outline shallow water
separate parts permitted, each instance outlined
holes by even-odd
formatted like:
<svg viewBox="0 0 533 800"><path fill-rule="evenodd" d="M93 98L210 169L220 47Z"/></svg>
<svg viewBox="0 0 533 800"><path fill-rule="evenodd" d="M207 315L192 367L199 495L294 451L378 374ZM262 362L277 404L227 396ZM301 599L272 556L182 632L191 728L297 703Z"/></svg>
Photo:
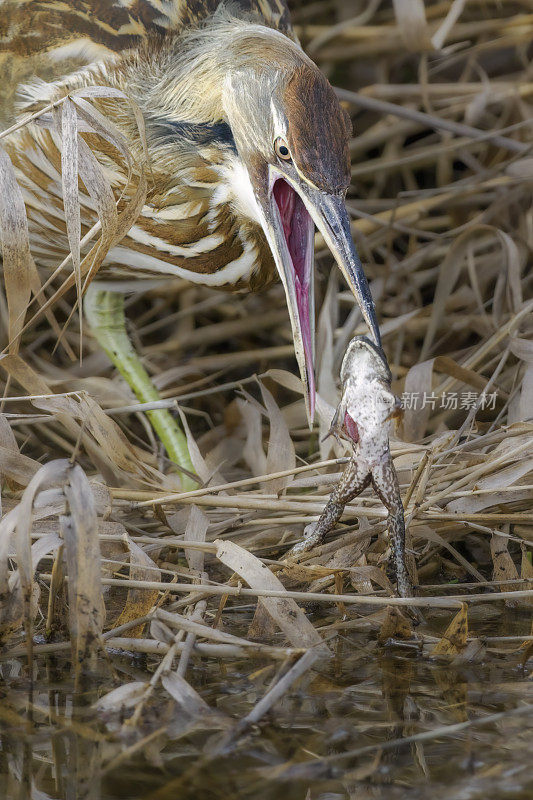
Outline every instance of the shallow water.
<svg viewBox="0 0 533 800"><path fill-rule="evenodd" d="M117 714L92 711L90 704L114 687L134 680L149 681L157 662L150 658L115 652L85 693L74 694L68 659L39 656L36 660L32 723L28 714L28 680L23 662L13 661L1 664L4 694L0 708L0 785L5 799L41 798L93 800L164 800L172 798L250 798L296 800L396 800L506 798L525 800L533 796L533 774L530 767L533 754L532 717L518 710L533 701L532 683L515 644L495 644L460 664L438 663L427 655L428 647L397 644L379 646L376 629L342 630L334 640L334 659L319 663L282 698L259 725L223 745L228 722L245 716L265 693L282 666L263 659L219 662L196 659L186 676L211 708L223 714L222 731L215 717L189 723L160 685L134 728L123 728ZM531 617L523 611L486 605L470 612L471 635L520 635L527 632ZM429 615L421 634L438 637L450 618L449 611ZM444 728L502 712L506 714L492 722L471 725L450 735ZM394 741L425 732L430 736L424 741L403 743ZM338 615L319 620L324 624L338 622ZM367 747L361 755L343 756L347 752Z"/></svg>

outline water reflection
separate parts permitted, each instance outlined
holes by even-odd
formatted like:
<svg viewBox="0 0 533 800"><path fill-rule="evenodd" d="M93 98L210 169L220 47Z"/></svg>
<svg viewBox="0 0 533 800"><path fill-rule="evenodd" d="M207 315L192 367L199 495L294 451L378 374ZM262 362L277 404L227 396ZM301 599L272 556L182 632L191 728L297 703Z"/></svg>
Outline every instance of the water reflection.
<svg viewBox="0 0 533 800"><path fill-rule="evenodd" d="M296 800L403 800L498 797L527 800L533 787L529 766L533 750L530 717L510 716L486 726L467 728L452 736L435 736L424 741L398 742L413 735L515 708L533 699L519 652L487 651L479 663L436 663L416 649L403 646L381 647L370 632L354 631L338 635L335 658L308 674L277 704L259 728L249 731L220 756L217 749L222 734L213 723L190 725L161 687L142 711L135 729L124 724L124 719L95 710L96 699L126 681L150 681L156 662L115 654L83 691L69 684L70 666L66 659L36 658L33 714L28 707L28 678L22 663L15 661L1 663L3 695L0 707L0 795L7 800L43 799L64 800L168 800L176 798L250 798ZM199 659L191 665L189 679L209 705L235 719L249 712L268 688L276 670L266 661L226 662L223 671L214 663ZM364 755L346 758L343 754L367 748ZM512 621L513 628L523 630L524 619ZM440 623L434 619L433 634Z"/></svg>

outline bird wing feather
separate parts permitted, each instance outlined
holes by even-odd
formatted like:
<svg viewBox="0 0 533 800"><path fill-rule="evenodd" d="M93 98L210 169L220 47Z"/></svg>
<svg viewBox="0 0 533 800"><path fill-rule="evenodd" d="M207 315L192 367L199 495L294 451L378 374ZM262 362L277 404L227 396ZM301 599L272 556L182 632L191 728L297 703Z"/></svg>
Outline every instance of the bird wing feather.
<svg viewBox="0 0 533 800"><path fill-rule="evenodd" d="M64 0L0 0L0 69L4 90L0 98L0 128L12 118L17 86L38 77L51 82L68 72L137 47L149 35L181 30L199 23L213 14L222 4L221 0L78 0L71 2ZM286 0L232 0L231 12L258 16L271 26L294 38Z"/></svg>
<svg viewBox="0 0 533 800"><path fill-rule="evenodd" d="M214 13L221 4L221 0L79 0L75 2L60 0L0 0L0 53L7 52L23 56L47 52L58 58L84 50L89 57L97 51L115 53L137 46L142 38L152 33L163 33L197 24ZM292 34L288 8L285 0L233 0L232 11L258 15L270 25L286 33Z"/></svg>
<svg viewBox="0 0 533 800"><path fill-rule="evenodd" d="M22 84L32 83L36 77L52 83L59 79L76 82L73 71L139 47L147 37L179 32L209 17L222 3L218 0L68 0L0 0L0 73L3 77L4 93L0 97L0 130L12 121L17 89ZM142 216L113 256L113 276L147 273L151 278L156 274L178 274L195 278L211 285L239 284L248 280L261 286L271 281L274 271L272 259L263 239L256 230L238 231L234 213L227 203L211 209L207 200L200 219L184 215L183 225L174 219L165 227L163 222L154 223L151 213ZM18 176L31 200L28 207L30 233L40 266L56 266L69 249L62 209L59 151L47 131L26 128L19 131L5 145L12 159ZM274 27L292 36L286 0L232 0L231 13L255 14ZM208 190L201 185L189 187L188 205L197 208ZM96 220L84 191L80 195L84 225L89 226ZM209 209L212 213L211 227L207 231L201 220ZM201 177L202 159L198 154L194 163L194 174ZM183 209L183 197L173 205L181 205L173 213L179 217ZM160 182L164 184L175 168L170 167ZM31 85L26 87L25 101L32 97ZM53 241L46 233L54 229ZM35 82L36 91L41 91L41 84Z"/></svg>

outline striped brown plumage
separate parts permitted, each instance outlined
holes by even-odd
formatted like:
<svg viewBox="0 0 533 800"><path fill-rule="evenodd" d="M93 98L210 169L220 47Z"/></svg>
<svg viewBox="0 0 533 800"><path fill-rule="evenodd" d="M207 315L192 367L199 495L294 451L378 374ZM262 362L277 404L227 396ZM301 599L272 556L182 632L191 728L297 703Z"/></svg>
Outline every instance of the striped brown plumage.
<svg viewBox="0 0 533 800"><path fill-rule="evenodd" d="M328 81L301 48L291 30L285 0L239 0L227 4L211 0L95 0L0 0L0 56L6 69L21 82L18 111L46 112L46 116L14 131L5 142L24 195L34 256L41 267L52 269L77 247L77 207L70 182L69 225L64 222L60 120L76 112L89 125L77 129L90 148L79 145L86 161L96 157L108 181L99 194L88 171L79 185L83 235L99 220L104 242L84 263L90 279L123 279L178 277L213 288L260 289L279 276L284 285L299 368L306 390L308 416L312 419L314 396L314 324L313 231L317 225L357 300L376 344L380 337L371 295L352 238L345 197L350 181L349 137L351 125ZM102 199L107 191L107 213L115 213L109 187L118 205L129 209L147 183L145 202L136 218L125 210L113 233L106 233ZM31 72L45 76L46 80L28 80ZM91 99L88 108L80 93ZM78 104L73 112L69 96ZM118 135L110 135L109 123Z"/></svg>
<svg viewBox="0 0 533 800"><path fill-rule="evenodd" d="M147 129L152 175L144 211L123 241L107 256L98 278L150 278L176 275L215 286L260 288L276 278L272 257L259 225L247 215L239 214L229 192L220 191L233 147L227 132L209 118L196 130L177 127L174 135L168 118ZM6 0L0 4L0 62L7 79L27 79L34 69L53 81L32 85L22 109L33 112L77 87L94 84L115 86L131 94L131 71L139 75L136 100L142 105L143 79L158 60L167 60L178 42L183 42L182 60L187 59L187 33L211 16L219 4L213 0L176 0L172 2L88 0L67 4L53 0ZM62 201L59 135L32 123L11 135L5 143L25 195L33 252L40 266L55 268L69 251ZM243 18L290 33L289 13L283 0L245 0L232 7L242 10ZM97 136L83 135L107 167L117 198L126 183L127 166L118 153ZM99 103L127 136L130 148L142 160L139 141L132 134L134 127L115 103ZM98 219L82 188L82 233L86 232ZM206 100L206 116L218 116ZM166 138L157 129L170 126ZM149 107L142 110L149 116Z"/></svg>
<svg viewBox="0 0 533 800"><path fill-rule="evenodd" d="M64 59L68 47L75 54L84 42L92 57L121 52L138 47L141 40L155 33L163 34L195 25L212 15L220 5L220 0L78 0L68 3L57 0L3 0L0 4L0 51L23 57L61 51ZM239 0L232 4L244 13L260 17L268 24L291 36L292 32L288 9L284 0Z"/></svg>

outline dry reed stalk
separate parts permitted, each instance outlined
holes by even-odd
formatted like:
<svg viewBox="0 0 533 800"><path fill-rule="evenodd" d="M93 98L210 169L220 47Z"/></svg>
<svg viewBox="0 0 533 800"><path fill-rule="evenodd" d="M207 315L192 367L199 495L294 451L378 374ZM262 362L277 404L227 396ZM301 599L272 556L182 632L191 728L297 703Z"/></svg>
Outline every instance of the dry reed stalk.
<svg viewBox="0 0 533 800"><path fill-rule="evenodd" d="M411 554L420 574L419 597L409 601L387 596L385 510L368 492L347 508L343 524L292 573L282 559L319 513L348 456L342 445L323 438L338 400L338 371L351 335L365 332L357 305L341 284L318 235L318 418L311 434L307 428L301 385L295 377L289 324L279 286L260 296L234 297L172 280L139 296L133 281L128 303L138 345L164 400L137 404L86 334L80 344L79 299L102 260L99 246L110 246L134 222L147 182L132 161L130 196L81 232L77 217L76 131L102 123L89 96L73 95L4 130L0 143L36 118L58 113L66 141L64 178L72 252L50 274L29 251L22 200L5 157L1 163L0 191L14 202L0 204L4 239L5 293L0 293L0 464L3 515L0 525L0 632L3 660L43 663L42 656L74 653L89 666L107 669L102 649L116 667L118 650L148 658L143 681L121 672L99 711L125 742L139 729L139 741L106 761L111 770L159 736L141 731L162 697L170 698L194 730L228 724L228 717L211 711L224 697L220 680L230 683L234 661L247 670L280 668L240 726L229 725L224 745L230 747L312 668L318 652L328 656L344 631L362 631L373 641L394 620L389 609L412 605L425 610L426 622L403 647L419 647L422 659L443 639L439 613L448 623L464 603L471 618L489 607L495 620L533 601L533 346L531 77L522 55L533 31L533 20L527 0L369 3L362 13L330 23L322 17L334 3L301 4L295 11L298 34L335 83L356 127L351 146L353 184L348 197L353 234L363 258L382 324L383 340L398 394L404 393L405 417L392 448L408 518ZM185 494L143 421L143 411L164 407L183 414L190 428L201 487ZM456 647L468 662L477 645L530 655L531 629L523 622L511 635L465 635ZM455 734L479 723L473 720L387 741L386 749ZM60 641L32 641L53 624ZM374 746L343 752L338 758L375 754ZM309 769L308 763L278 771L290 777ZM202 691L199 696L198 664L207 665ZM271 619L254 615L262 597ZM101 178L95 165L84 174L87 182ZM316 769L331 768L328 759L320 759ZM107 615L104 627L99 602L103 599Z"/></svg>

